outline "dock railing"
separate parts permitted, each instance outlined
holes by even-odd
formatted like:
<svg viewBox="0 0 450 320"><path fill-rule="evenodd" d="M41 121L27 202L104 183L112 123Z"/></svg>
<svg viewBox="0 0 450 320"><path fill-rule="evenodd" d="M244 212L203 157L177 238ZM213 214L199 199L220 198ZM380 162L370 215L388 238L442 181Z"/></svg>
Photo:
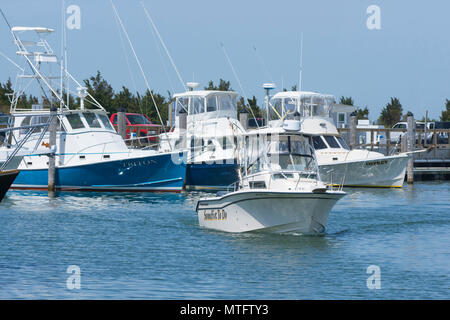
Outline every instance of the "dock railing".
<svg viewBox="0 0 450 320"><path fill-rule="evenodd" d="M356 128L356 144L351 144L349 138L347 142L353 148L363 148L384 153L386 155L390 155L399 152L406 152L406 145L407 129L377 128ZM450 129L416 129L415 146L415 150L427 149L434 152L435 156L437 156L438 149L450 149ZM345 137L350 137L351 128L338 128L338 132ZM370 133L370 137L369 141L363 141L366 139L360 139L362 133L366 137L366 133ZM392 133L400 133L398 139L391 139ZM381 138L376 138L381 136Z"/></svg>
<svg viewBox="0 0 450 320"><path fill-rule="evenodd" d="M129 147L134 148L156 148L159 143L159 136L162 131L162 126L153 126L155 127L132 125L127 125L125 129L126 135L127 136L123 137L125 142ZM118 125L114 125L114 127L119 134Z"/></svg>

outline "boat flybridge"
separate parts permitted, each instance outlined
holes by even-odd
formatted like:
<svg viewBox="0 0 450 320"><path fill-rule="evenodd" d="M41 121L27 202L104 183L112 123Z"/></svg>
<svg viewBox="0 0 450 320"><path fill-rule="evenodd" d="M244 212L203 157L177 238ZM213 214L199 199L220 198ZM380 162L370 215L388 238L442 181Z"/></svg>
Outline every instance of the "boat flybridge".
<svg viewBox="0 0 450 320"><path fill-rule="evenodd" d="M17 53L24 62L12 97L10 113L13 118L13 126L21 129L14 131L12 139L19 140L25 136L29 136L24 146L32 150L36 144L48 148L55 157L55 188L61 190L155 191L180 191L183 186L186 170L184 151L159 152L151 150L136 150L128 149L121 136L116 133L107 116L107 112L83 86L65 69L45 38L52 33L54 29L39 27L12 27L11 32L18 49ZM22 189L48 189L49 156L33 152L24 156L19 166L20 172L12 187ZM32 90L32 84L36 85L40 100L30 107L21 105L20 98L28 90ZM29 127L38 124L56 123L56 143L51 146L49 131L40 127L31 131ZM76 88L80 105L75 105L70 99L69 85ZM22 34L34 37L32 41L21 40ZM57 76L51 74L56 71Z"/></svg>
<svg viewBox="0 0 450 320"><path fill-rule="evenodd" d="M310 144L309 139L298 132L291 132L281 127L267 127L256 131L247 132L244 139L247 152L245 159L244 171L240 175L239 181L233 185L229 193L218 193L217 197L200 199L197 204L197 211L200 226L223 231L231 232L264 231L278 233L290 233L313 234L324 232L329 213L338 200L346 194L341 190L334 190L321 181L314 150Z"/></svg>
<svg viewBox="0 0 450 320"><path fill-rule="evenodd" d="M330 110L335 101L334 96L314 92L296 91L286 91L275 94L270 100L268 110L269 126L288 128L295 130L300 130L304 134L310 137L316 153L321 176L323 180L330 184L338 184L343 182L344 186L361 187L402 187L405 176L407 163L409 156L405 154L386 156L381 153L370 151L366 149L350 149L340 135L330 116Z"/></svg>
<svg viewBox="0 0 450 320"><path fill-rule="evenodd" d="M239 152L243 150L239 146L239 137L245 131L237 118L237 93L230 91L204 90L191 90L186 92L174 95L174 101L170 108L169 117L174 123L174 129L166 135L161 136L160 148L164 151L170 150L171 145L175 150L188 149L186 185L186 189L221 189L238 180ZM196 87L198 83L187 83L192 89Z"/></svg>

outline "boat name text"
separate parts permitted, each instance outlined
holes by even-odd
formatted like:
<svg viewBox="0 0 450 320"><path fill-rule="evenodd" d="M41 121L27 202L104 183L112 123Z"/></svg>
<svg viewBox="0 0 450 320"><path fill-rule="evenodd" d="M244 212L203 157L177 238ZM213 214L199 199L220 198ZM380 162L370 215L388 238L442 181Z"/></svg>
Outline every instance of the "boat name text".
<svg viewBox="0 0 450 320"><path fill-rule="evenodd" d="M223 209L216 209L218 210L205 211L204 214L204 220L226 220L227 218L227 214L225 210Z"/></svg>

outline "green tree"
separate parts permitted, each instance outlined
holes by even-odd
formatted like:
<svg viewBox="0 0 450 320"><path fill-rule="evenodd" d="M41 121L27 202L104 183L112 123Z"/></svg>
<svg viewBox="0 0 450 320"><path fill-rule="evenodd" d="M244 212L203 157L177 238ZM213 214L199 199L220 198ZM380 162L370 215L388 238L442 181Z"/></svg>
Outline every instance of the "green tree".
<svg viewBox="0 0 450 320"><path fill-rule="evenodd" d="M440 117L440 121L450 121L450 100L448 99L446 99L446 103L445 110L443 110Z"/></svg>
<svg viewBox="0 0 450 320"><path fill-rule="evenodd" d="M396 123L400 121L402 117L403 109L399 99L394 97L395 98L391 98L391 100L382 110L380 116L378 120L380 124L383 124L386 128L390 128L391 127Z"/></svg>
<svg viewBox="0 0 450 320"><path fill-rule="evenodd" d="M262 110L257 104L257 100L255 96L253 96L252 99L247 99L248 102L249 103L245 104L245 100L242 96L237 103L238 113L239 113L243 110L245 110L251 114L248 116L252 117L251 113L248 109L248 107L249 105L255 117L261 117L262 115Z"/></svg>
<svg viewBox="0 0 450 320"><path fill-rule="evenodd" d="M339 103L344 105L348 105L352 106L354 105L354 101L353 101L352 97L347 97L341 96Z"/></svg>
<svg viewBox="0 0 450 320"><path fill-rule="evenodd" d="M143 109L141 112L141 107L140 103L141 103L140 95L135 96L129 89L124 86L122 86L122 90L114 95L113 102L113 107L116 112L120 107L125 108L126 112L135 113L144 113Z"/></svg>
<svg viewBox="0 0 450 320"><path fill-rule="evenodd" d="M88 92L104 107L106 111L112 113L116 111L114 107L113 101L114 95L114 91L111 85L104 79L98 70L96 76L91 77L83 81L86 87ZM85 107L89 109L89 103L86 103Z"/></svg>
<svg viewBox="0 0 450 320"><path fill-rule="evenodd" d="M209 82L207 87L205 87L205 90L209 90L228 91L232 91L230 84L230 81L226 81L222 79L219 80L219 84L218 86L214 85L214 83L211 79Z"/></svg>
<svg viewBox="0 0 450 320"><path fill-rule="evenodd" d="M163 95L147 90L144 96L142 96L141 101L142 108L144 113L151 119L153 123L161 124L157 112L155 105L152 98L152 94L157 106L163 122L163 125L166 125L168 117L168 109L170 101L166 99Z"/></svg>
<svg viewBox="0 0 450 320"><path fill-rule="evenodd" d="M10 79L8 79L6 83L4 85L0 83L0 112L7 113L9 112L10 104L9 97L8 99L8 94L9 94L13 93L12 84Z"/></svg>
<svg viewBox="0 0 450 320"><path fill-rule="evenodd" d="M367 107L367 105L364 109L358 108L356 110L357 115L357 119L368 119L369 111Z"/></svg>

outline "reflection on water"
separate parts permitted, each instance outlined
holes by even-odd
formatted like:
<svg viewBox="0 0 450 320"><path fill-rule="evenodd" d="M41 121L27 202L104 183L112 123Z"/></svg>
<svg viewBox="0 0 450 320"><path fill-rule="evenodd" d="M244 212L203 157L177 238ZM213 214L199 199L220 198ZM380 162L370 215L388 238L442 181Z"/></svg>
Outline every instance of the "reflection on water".
<svg viewBox="0 0 450 320"><path fill-rule="evenodd" d="M450 209L450 183L418 183L401 189L346 189L347 196L340 200L330 214L326 233L318 236L305 236L294 234L245 233L235 234L199 228L195 206L199 198L214 195L214 193L194 192L176 194L162 193L120 193L58 192L50 197L46 191L10 191L0 206L0 287L0 298L88 298L211 299L372 299L449 298L448 290L450 257L449 243ZM382 273L382 289L375 292L366 287L366 268L372 264L379 265ZM82 288L78 291L70 291L65 286L67 266L79 265L82 273Z"/></svg>

